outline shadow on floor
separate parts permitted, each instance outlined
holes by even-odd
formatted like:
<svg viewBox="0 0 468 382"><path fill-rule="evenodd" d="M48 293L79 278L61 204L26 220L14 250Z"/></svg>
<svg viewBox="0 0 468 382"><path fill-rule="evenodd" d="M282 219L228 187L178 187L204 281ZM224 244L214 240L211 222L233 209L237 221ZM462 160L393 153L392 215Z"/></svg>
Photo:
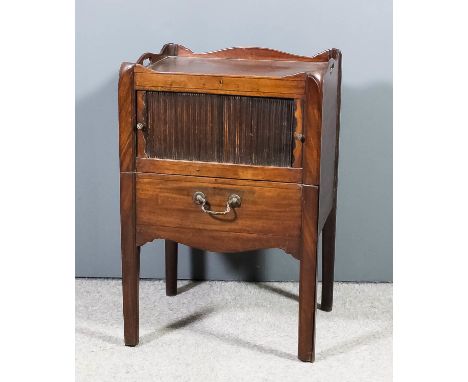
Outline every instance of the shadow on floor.
<svg viewBox="0 0 468 382"><path fill-rule="evenodd" d="M296 355L291 354L275 349L261 345L250 342L240 338L233 337L220 333L216 333L209 331L196 329L192 330L198 334L214 338L221 341L233 346L246 348L246 349L259 352L267 355L271 355L279 357L284 359L297 361Z"/></svg>
<svg viewBox="0 0 468 382"><path fill-rule="evenodd" d="M197 312L193 313L186 317L169 324L162 328L147 334L140 337L140 345L145 345L163 336L176 330L185 328L198 321L202 320L216 310L212 307L208 307L201 310Z"/></svg>
<svg viewBox="0 0 468 382"><path fill-rule="evenodd" d="M213 338L233 346L246 348L246 349L259 352L267 355L271 355L290 360L295 360L297 359L296 355L291 354L248 341L243 339L234 337L221 333L217 333L203 329L191 328L190 330L198 334ZM195 313L155 331L141 337L140 340L140 344L143 345L147 344L175 330L186 328L196 322L202 320L215 311L214 306Z"/></svg>
<svg viewBox="0 0 468 382"><path fill-rule="evenodd" d="M144 335L140 336L139 347L144 346L174 331L188 327L193 324L204 319L215 311L215 307L210 307L194 313L181 319L175 321L161 328ZM216 333L206 330L191 328L192 331L205 336L219 340L233 346L241 347L268 355L273 355L285 359L292 360L296 360L296 356L279 350L267 347L247 341L243 339L229 336L221 333ZM102 332L84 327L77 327L76 332L83 335L96 339L111 345L124 346L123 338L119 338L115 336L109 335Z"/></svg>
<svg viewBox="0 0 468 382"><path fill-rule="evenodd" d="M277 287L272 285L265 284L259 283L255 283L254 285L259 288L272 292L295 301L299 301L299 297L295 294Z"/></svg>
<svg viewBox="0 0 468 382"><path fill-rule="evenodd" d="M321 361L325 360L334 356L340 355L351 351L361 346L368 345L372 343L383 339L391 336L391 326L387 326L381 329L369 332L364 334L345 341L343 341L327 349L322 350L316 354L316 361Z"/></svg>
<svg viewBox="0 0 468 382"><path fill-rule="evenodd" d="M105 333L85 327L76 327L76 333L92 338L97 339L103 342L113 345L120 345L118 346L124 345L124 341L123 338L119 338L115 336L109 335Z"/></svg>
<svg viewBox="0 0 468 382"><path fill-rule="evenodd" d="M140 337L139 345L145 345L173 331L184 328L196 322L205 318L215 310L212 306L201 310L181 319L175 321L159 329L144 335ZM106 334L106 333L80 326L76 328L76 332L85 336L96 339L109 344L123 346L124 342L123 338L118 337Z"/></svg>
<svg viewBox="0 0 468 382"><path fill-rule="evenodd" d="M186 292L196 287L202 283L200 282L195 282L191 281L186 284L182 286L177 288L177 293L178 295Z"/></svg>

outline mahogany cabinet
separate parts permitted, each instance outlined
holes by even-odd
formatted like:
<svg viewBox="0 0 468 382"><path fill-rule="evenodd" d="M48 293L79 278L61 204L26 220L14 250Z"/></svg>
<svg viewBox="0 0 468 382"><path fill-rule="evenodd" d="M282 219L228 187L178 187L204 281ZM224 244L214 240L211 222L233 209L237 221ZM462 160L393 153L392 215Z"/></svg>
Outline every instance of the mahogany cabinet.
<svg viewBox="0 0 468 382"><path fill-rule="evenodd" d="M311 57L299 56L263 48L234 48L208 53L196 53L178 44L166 44L159 54L145 53L134 63L123 63L120 70L119 87L119 126L122 260L124 327L125 345L135 346L139 341L138 314L139 255L141 246L156 239L164 239L166 243L166 295L175 295L177 291L177 243L216 252L233 252L267 248L281 248L300 262L298 359L313 362L315 342L315 317L317 305L317 240L322 231L323 284L320 309L331 311L333 291L341 71L341 52L335 48Z"/></svg>

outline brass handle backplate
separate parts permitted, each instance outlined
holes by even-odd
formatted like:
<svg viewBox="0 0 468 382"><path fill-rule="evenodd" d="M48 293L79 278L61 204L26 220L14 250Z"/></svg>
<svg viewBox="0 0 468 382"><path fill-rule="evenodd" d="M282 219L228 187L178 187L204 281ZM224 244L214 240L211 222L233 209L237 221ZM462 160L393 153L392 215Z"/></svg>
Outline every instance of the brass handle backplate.
<svg viewBox="0 0 468 382"><path fill-rule="evenodd" d="M231 194L228 198L228 200L224 211L212 211L207 207L208 201L204 193L200 191L194 192L193 199L194 203L201 206L201 210L205 213L212 215L225 215L229 213L233 208L237 208L241 206L241 199L239 195L235 194Z"/></svg>

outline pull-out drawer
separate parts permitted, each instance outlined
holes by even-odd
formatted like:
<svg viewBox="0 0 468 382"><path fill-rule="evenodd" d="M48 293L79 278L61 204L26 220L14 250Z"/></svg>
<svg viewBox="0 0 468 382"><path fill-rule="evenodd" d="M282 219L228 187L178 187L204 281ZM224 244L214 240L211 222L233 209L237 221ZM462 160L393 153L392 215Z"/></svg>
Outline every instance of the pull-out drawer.
<svg viewBox="0 0 468 382"><path fill-rule="evenodd" d="M171 227L179 229L186 229L197 230L206 232L221 231L233 234L238 233L274 236L285 238L299 238L301 227L301 186L296 184L259 181L247 181L213 178L184 176L146 174L138 173L136 180L136 214L137 230L147 227ZM219 213L214 215L211 211Z"/></svg>

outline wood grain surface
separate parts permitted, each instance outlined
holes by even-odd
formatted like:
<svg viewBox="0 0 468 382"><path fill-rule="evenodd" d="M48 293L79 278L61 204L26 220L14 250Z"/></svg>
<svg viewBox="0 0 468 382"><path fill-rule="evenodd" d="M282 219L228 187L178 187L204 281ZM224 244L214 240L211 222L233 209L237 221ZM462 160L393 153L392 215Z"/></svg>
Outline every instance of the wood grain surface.
<svg viewBox="0 0 468 382"><path fill-rule="evenodd" d="M216 178L203 178L184 176L170 176L146 174L137 174L136 183L136 207L137 225L145 225L199 229L203 229L211 231L264 234L285 237L299 237L301 228L301 186L294 184L224 180ZM222 216L213 216L203 212L199 206L193 202L193 194L198 191L203 192L206 196L211 210L224 211L230 194L238 194L242 200L241 206L232 210L229 214Z"/></svg>
<svg viewBox="0 0 468 382"><path fill-rule="evenodd" d="M146 92L147 124L145 131L146 143L146 155L152 158L227 163L287 167L291 167L294 123L294 101L288 99L182 93L164 92Z"/></svg>
<svg viewBox="0 0 468 382"><path fill-rule="evenodd" d="M261 181L267 181L289 183L301 183L302 177L302 168L290 168L270 166L260 166L236 164L205 162L177 160L166 160L150 158L137 158L136 165L137 172L165 174L184 175L191 175L203 177L213 177L229 179L243 179Z"/></svg>

